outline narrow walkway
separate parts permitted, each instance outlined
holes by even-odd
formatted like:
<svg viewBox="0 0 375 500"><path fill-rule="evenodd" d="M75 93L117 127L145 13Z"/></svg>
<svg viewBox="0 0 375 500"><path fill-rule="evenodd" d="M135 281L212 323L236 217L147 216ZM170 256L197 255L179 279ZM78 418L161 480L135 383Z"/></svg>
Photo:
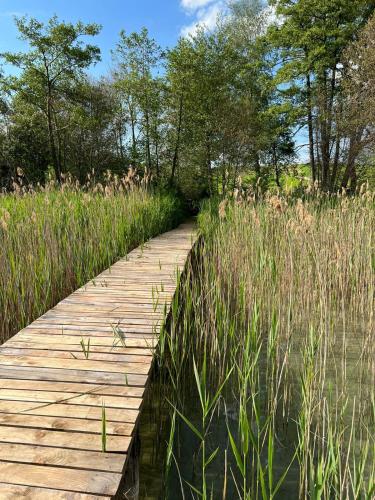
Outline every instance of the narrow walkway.
<svg viewBox="0 0 375 500"><path fill-rule="evenodd" d="M0 347L0 499L82 499L111 498L119 488L147 384L158 333L166 305L168 310L176 288L176 269L182 271L194 240L194 224L188 223L158 237L132 252L85 286L75 292ZM103 420L103 408L105 408L106 433L102 432Z"/></svg>

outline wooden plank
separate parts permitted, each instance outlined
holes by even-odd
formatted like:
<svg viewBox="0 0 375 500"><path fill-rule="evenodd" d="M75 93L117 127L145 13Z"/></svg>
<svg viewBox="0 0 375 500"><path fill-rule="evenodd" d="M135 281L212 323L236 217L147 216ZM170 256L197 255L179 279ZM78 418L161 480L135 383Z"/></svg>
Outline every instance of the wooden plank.
<svg viewBox="0 0 375 500"><path fill-rule="evenodd" d="M71 307L74 310L85 309L89 310L95 308L96 311L106 311L111 310L116 311L118 310L124 313L127 313L135 311L140 312L154 311L160 314L164 306L162 303L144 303L134 302L130 303L126 300L120 302L116 297L116 301L102 298L101 300L96 297L91 298L83 296L76 296L59 304L59 309L68 311Z"/></svg>
<svg viewBox="0 0 375 500"><path fill-rule="evenodd" d="M71 450L59 447L9 443L5 442L1 442L0 447L0 462L3 461L64 467L122 473L126 459L125 454L115 453L110 453L76 450L72 454Z"/></svg>
<svg viewBox="0 0 375 500"><path fill-rule="evenodd" d="M150 360L146 364L121 362L114 363L101 361L92 361L89 359L63 359L33 356L20 356L4 355L0 354L0 365L35 367L66 369L89 371L122 373L123 374L131 373L136 374L148 374L151 366Z"/></svg>
<svg viewBox="0 0 375 500"><path fill-rule="evenodd" d="M55 381L80 382L84 380L87 383L115 385L124 385L125 380L128 386L138 386L145 387L148 378L146 375L126 374L126 379L124 373L114 373L90 371L74 370L53 369L32 367L0 365L0 377L9 378L43 381Z"/></svg>
<svg viewBox="0 0 375 500"><path fill-rule="evenodd" d="M153 336L149 338L140 335L135 337L129 337L127 333L122 340L118 338L106 336L99 336L91 335L91 332L77 332L69 331L69 334L63 335L51 332L49 330L44 334L41 332L19 334L13 337L13 341L38 342L48 344L53 344L57 343L62 344L67 344L81 346L81 340L83 339L86 343L90 338L90 348L93 346L105 346L111 348L118 346L119 347L139 348L151 349L157 345L157 338ZM6 342L4 346L9 345Z"/></svg>
<svg viewBox="0 0 375 500"><path fill-rule="evenodd" d="M93 329L99 326L112 328L117 326L117 322L125 328L131 329L133 326L138 327L138 331L143 331L143 328L146 328L146 331L153 331L153 328L158 326L158 322L152 320L132 318L125 321L121 319L119 320L114 319L110 320L107 318L94 318L80 316L74 317L67 317L61 316L60 318L57 314L47 318L41 318L38 320L37 327L40 328L42 324L48 328L56 325L60 327L67 325L78 326L82 325L89 326Z"/></svg>
<svg viewBox="0 0 375 500"><path fill-rule="evenodd" d="M34 356L57 358L85 360L87 359L84 352L77 350L75 351L71 349L66 350L55 350L26 348L3 347L5 348L0 348L0 354L18 356L29 356L36 357ZM90 350L88 357L89 360L95 361L122 362L146 364L151 362L150 356L144 356L137 354L130 355L118 353L95 353Z"/></svg>
<svg viewBox="0 0 375 500"><path fill-rule="evenodd" d="M138 307L114 306L109 303L108 306L96 306L78 305L73 303L60 306L53 310L57 317L62 315L74 317L78 316L83 317L90 315L90 318L101 318L105 313L105 320L111 319L111 323L115 319L122 321L126 315L131 313L132 317L139 318L155 318L160 321L161 310L155 310L151 307L144 307L146 306Z"/></svg>
<svg viewBox="0 0 375 500"><path fill-rule="evenodd" d="M142 398L144 393L144 387L117 386L101 384L73 383L62 381L53 382L45 381L38 381L37 388L38 391L57 391L84 394L96 394L106 396L118 396ZM29 380L0 378L0 389L7 389L35 390L36 386L35 382Z"/></svg>
<svg viewBox="0 0 375 500"><path fill-rule="evenodd" d="M106 496L89 495L81 493L76 493L47 488L42 488L10 484L0 483L0 498L3 500L103 500L110 499L110 497Z"/></svg>
<svg viewBox="0 0 375 500"><path fill-rule="evenodd" d="M118 323L126 325L156 325L162 320L160 312L159 313L155 313L150 309L149 313L142 312L138 313L131 310L131 318L129 318L123 314L116 312L104 312L90 310L85 314L82 307L81 310L68 312L67 310L60 310L60 308L56 308L56 309L45 314L38 321L38 323L42 322L57 321L62 324L66 321L78 321L90 324L95 323L102 324L105 326Z"/></svg>
<svg viewBox="0 0 375 500"><path fill-rule="evenodd" d="M52 348L55 351L82 352L82 346L79 339L75 339L75 343L71 344L63 344L58 343L59 339L52 345L49 344L50 347L43 342L37 342L24 340L24 342L21 337L16 340L12 339L6 342L3 347L5 349L33 349L47 351ZM90 346L90 353L96 354L103 353L127 355L138 355L141 357L152 356L153 352L148 348L138 348L122 347L122 345L116 345L100 346L94 345L91 341Z"/></svg>
<svg viewBox="0 0 375 500"><path fill-rule="evenodd" d="M34 390L16 389L12 388L10 389L0 389L0 400L13 401L26 401L46 403L57 403L75 405L100 406L104 405L108 408L112 408L139 409L142 402L141 398L117 396L108 396L86 393L54 392Z"/></svg>
<svg viewBox="0 0 375 500"><path fill-rule="evenodd" d="M15 414L17 413L0 413L0 425L27 427L42 429L50 429L54 430L86 432L101 434L102 430L102 424L101 420L90 420L79 418L55 417L35 415L28 414L26 419L26 413ZM131 436L134 430L134 426L133 423L122 423L107 421L106 426L107 435L116 435Z"/></svg>
<svg viewBox="0 0 375 500"><path fill-rule="evenodd" d="M97 406L72 405L67 403L57 404L46 404L42 403L18 401L0 400L0 413L16 413L26 415L50 416L59 417L87 419L101 421L102 417L102 405ZM106 408L106 419L108 422L135 423L139 415L139 410L129 409Z"/></svg>
<svg viewBox="0 0 375 500"><path fill-rule="evenodd" d="M7 426L0 426L0 443L15 443L22 444L39 445L63 448L74 450L97 451L102 452L102 438L101 434L95 434L65 431L60 431L45 429L24 428L19 426L15 427ZM131 439L129 436L121 436L109 435L106 440L106 451L111 452L126 453L129 447Z"/></svg>
<svg viewBox="0 0 375 500"><path fill-rule="evenodd" d="M152 338L159 330L159 326L133 325L125 325L121 322L116 322L106 325L90 324L89 326L87 323L67 324L40 322L41 323L31 325L16 335L27 334L27 335L38 334L54 334L62 336L69 335L76 335L81 336L86 335L95 337L98 336L102 336L113 341L118 340L118 334L121 333L126 337L133 338Z"/></svg>
<svg viewBox="0 0 375 500"><path fill-rule="evenodd" d="M0 462L0 482L4 483L11 481L14 485L19 485L50 488L57 489L79 493L111 496L115 495L121 480L121 474L98 471L86 470L47 466L49 467L31 464L20 464L8 462Z"/></svg>

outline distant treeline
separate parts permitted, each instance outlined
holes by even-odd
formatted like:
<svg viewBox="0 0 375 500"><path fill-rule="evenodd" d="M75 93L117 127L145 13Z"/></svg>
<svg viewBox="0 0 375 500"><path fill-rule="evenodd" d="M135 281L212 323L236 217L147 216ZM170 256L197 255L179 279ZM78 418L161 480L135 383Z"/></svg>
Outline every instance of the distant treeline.
<svg viewBox="0 0 375 500"><path fill-rule="evenodd" d="M137 33L120 33L118 43L113 49L113 69L99 80L89 77L87 70L101 58L98 46L85 42L100 33L100 25L62 22L56 16L44 23L32 18L17 18L16 22L21 38L28 43L28 52L1 54L3 61L18 68L17 76L0 75L0 187L8 188L20 168L30 183L42 183L53 176L58 182L67 171L83 182L93 171L98 178L107 170L120 173L132 166L152 174L155 183L176 187L192 198L235 188L240 174L266 187L283 185L284 175L297 160L302 149L309 156L309 177L327 190L347 189L354 190L360 182L373 179L375 125L375 0L270 0L269 5L259 0L239 0L230 3L228 10L213 30L198 29L195 34L179 40L174 48L162 50L145 28Z"/></svg>

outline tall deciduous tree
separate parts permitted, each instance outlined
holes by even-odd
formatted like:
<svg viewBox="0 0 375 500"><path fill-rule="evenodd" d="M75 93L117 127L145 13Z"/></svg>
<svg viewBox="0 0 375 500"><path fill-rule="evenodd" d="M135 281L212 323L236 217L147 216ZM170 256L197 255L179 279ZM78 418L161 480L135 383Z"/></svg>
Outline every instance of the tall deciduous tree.
<svg viewBox="0 0 375 500"><path fill-rule="evenodd" d="M158 168L157 160L153 161L152 147L157 148L156 144L151 144L152 134L155 140L155 131L153 122L155 126L155 113L159 108L158 104L160 87L155 81L155 73L162 59L162 52L155 40L150 37L147 29L143 28L139 33L135 32L127 35L125 31L121 31L119 41L114 52L114 57L117 64L115 75L116 85L123 93L130 118L133 161L137 162L139 158L138 145L143 146L147 168L154 173L158 173ZM141 128L142 135L141 139L137 140L138 133Z"/></svg>
<svg viewBox="0 0 375 500"><path fill-rule="evenodd" d="M21 70L20 76L8 78L8 88L12 90L27 103L39 109L45 117L48 130L49 143L51 158L57 180L61 181L62 159L62 153L61 130L59 124L60 101L65 99L69 100L71 95L72 87L82 76L85 69L100 59L100 51L97 46L86 44L80 39L84 36L93 36L99 34L100 28L97 24L84 24L80 22L75 24L60 22L55 15L45 24L33 18L16 18L16 24L20 34L20 38L29 44L30 50L25 53L5 53L1 54L7 63L12 64Z"/></svg>
<svg viewBox="0 0 375 500"><path fill-rule="evenodd" d="M342 131L338 122L341 115L342 79L345 69L343 62L343 52L350 42L354 40L375 8L375 2L371 0L299 0L272 0L281 22L270 29L270 36L276 48L280 49L281 58L278 73L278 82L289 84L288 91L293 90L294 98L300 105L302 125L306 125L308 130L310 161L313 180L318 179L326 190L335 188L339 159L344 157Z"/></svg>
<svg viewBox="0 0 375 500"><path fill-rule="evenodd" d="M190 189L202 192L233 189L239 174L253 170L260 176L262 169L262 158L269 158L264 153L270 145L271 139L266 113L273 91L270 67L267 58L268 50L265 43L260 41L260 35L264 34L269 14L258 1L251 2L242 0L231 3L231 14L220 21L213 32L201 29L186 39L181 39L175 48L168 53L167 78L169 97L168 121L170 126L171 182L176 178Z"/></svg>
<svg viewBox="0 0 375 500"><path fill-rule="evenodd" d="M355 162L362 153L366 153L366 161L373 164L375 140L375 16L373 16L360 34L357 40L349 46L345 53L345 65L347 69L343 84L345 95L344 109L345 113L345 121L344 125L347 136L356 138L351 140L347 163L343 176L343 186L347 187L349 180L356 175Z"/></svg>

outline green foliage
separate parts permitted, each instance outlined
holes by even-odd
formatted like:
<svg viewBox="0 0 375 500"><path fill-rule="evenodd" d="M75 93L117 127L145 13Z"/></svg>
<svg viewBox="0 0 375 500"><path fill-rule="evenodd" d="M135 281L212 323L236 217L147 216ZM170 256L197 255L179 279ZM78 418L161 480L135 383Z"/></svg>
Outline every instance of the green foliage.
<svg viewBox="0 0 375 500"><path fill-rule="evenodd" d="M358 144L362 137L347 132L343 110L343 98L342 83L345 79L348 65L343 56L344 51L356 38L374 11L375 1L359 0L354 2L349 0L333 0L329 2L322 0L275 0L270 3L275 6L277 15L281 18L280 24L270 27L268 37L279 54L280 60L275 82L282 85L280 90L285 102L293 103L297 109L293 112L295 124L308 127L311 175L314 181L318 180L325 189L332 190L341 185L346 188L351 181L353 191L358 181L354 164L359 152Z"/></svg>
<svg viewBox="0 0 375 500"><path fill-rule="evenodd" d="M120 39L113 54L117 65L115 76L115 86L120 92L124 106L129 113L131 130L131 152L132 160L135 164L141 161L149 171L153 172L160 178L160 171L158 151L154 158L151 151L151 138L157 144L159 139L158 124L160 119L162 86L160 81L153 76L153 71L159 66L162 56L161 49L154 40L150 38L147 29L143 28L139 33L135 32L127 35L123 29L120 34ZM144 138L143 145L136 138L138 126L142 130Z"/></svg>
<svg viewBox="0 0 375 500"><path fill-rule="evenodd" d="M50 158L55 170L56 177L60 182L62 170L62 149L60 116L62 109L74 98L74 86L83 76L85 69L100 59L100 51L98 47L89 44L85 44L80 40L84 36L96 36L101 28L96 24L84 24L80 22L74 25L70 23L59 22L55 15L45 24L33 18L22 17L16 19L16 25L20 34L20 39L26 41L30 47L30 51L23 53L15 53L7 52L0 55L3 59L21 70L20 76L8 77L5 81L5 87L8 92L16 93L16 97L43 114L48 130L48 137L50 152Z"/></svg>
<svg viewBox="0 0 375 500"><path fill-rule="evenodd" d="M122 173L133 167L150 174L158 186L174 187L187 198L194 201L214 194L234 192L241 184L240 176L244 175L265 189L272 186L283 187L285 177L290 177L299 151L306 151L306 146L296 146L296 136L307 134L310 169L309 178L330 192L340 188L355 190L358 183L371 178L371 170L363 165L371 164L373 117L365 103L372 98L371 59L371 25L365 27L375 8L375 1L325 0L272 0L273 11L263 0L233 0L228 3L226 13L211 30L201 28L188 37L179 39L175 47L163 51L145 28L131 34L121 30L113 55L114 67L109 78L90 79L85 72L100 59L99 48L82 40L99 34L100 26L93 24L59 22L56 16L44 24L35 19L21 18L16 21L21 38L29 43L29 52L2 54L4 60L20 69L18 77L1 77L0 112L0 183L9 188L18 168L22 168L31 182L42 181L51 165L59 182L67 171L83 182L89 172L101 178L106 170ZM352 59L364 61L357 74Z"/></svg>

